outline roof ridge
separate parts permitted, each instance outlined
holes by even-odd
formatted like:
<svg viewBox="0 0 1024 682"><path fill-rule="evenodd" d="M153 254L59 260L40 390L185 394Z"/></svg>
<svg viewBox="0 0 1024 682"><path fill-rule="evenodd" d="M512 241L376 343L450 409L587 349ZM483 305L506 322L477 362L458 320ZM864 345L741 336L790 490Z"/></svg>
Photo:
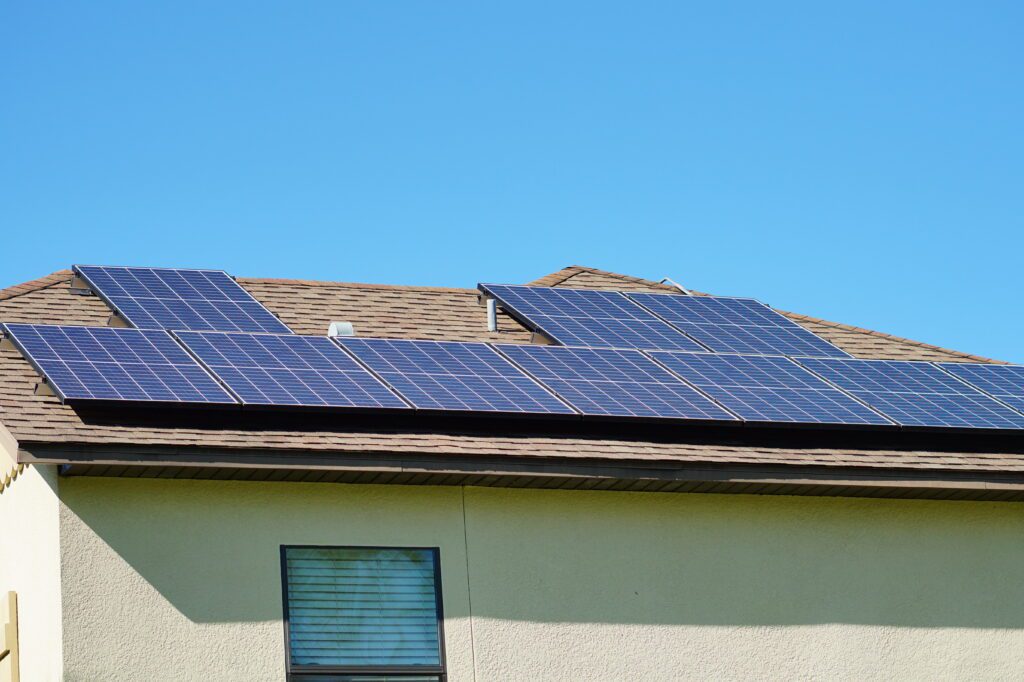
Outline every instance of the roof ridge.
<svg viewBox="0 0 1024 682"><path fill-rule="evenodd" d="M992 364L1012 364L1004 361L946 348L944 347L857 326L834 322L807 315L778 310L782 314L795 320L801 320L835 328L874 336L950 354L957 357ZM646 279L584 266L573 265L529 283L534 285L553 286L561 284L582 273L596 274L671 290L677 292L676 288ZM711 296L703 292L692 291L692 295Z"/></svg>
<svg viewBox="0 0 1024 682"><path fill-rule="evenodd" d="M562 283L586 269L581 266L568 266L555 272L531 281L526 284L529 286L555 286Z"/></svg>
<svg viewBox="0 0 1024 682"><path fill-rule="evenodd" d="M60 270L40 278L8 287L0 290L0 300L7 300L36 291L50 287L67 281L73 273L71 270Z"/></svg>
<svg viewBox="0 0 1024 682"><path fill-rule="evenodd" d="M585 266L572 265L530 282L529 285L538 286L556 286L565 282L578 275L586 273L600 275L671 291L678 294L677 288L662 283L647 279Z"/></svg>
<svg viewBox="0 0 1024 682"><path fill-rule="evenodd" d="M920 347L943 352L989 364L1013 364L1008 362L987 357L955 350L887 333L847 324L834 322L811 316L776 309L776 311L792 319L811 322L831 327L884 338Z"/></svg>
<svg viewBox="0 0 1024 682"><path fill-rule="evenodd" d="M476 289L453 287L442 287L411 285L402 285L291 279L238 277L239 283L320 287L340 287L344 288L395 291L418 291L440 293L476 293ZM994 364L1012 364L1005 361L955 350L891 334L852 325L834 322L812 316L781 310L777 311L792 319L892 340L897 342L937 351L968 360ZM563 284L578 275L587 273L605 276L676 292L675 288L652 280L579 265L572 265L528 283L534 286L555 286ZM63 269L30 281L0 289L0 301L7 300L68 282L73 273L68 269ZM708 295L694 291L695 295Z"/></svg>
<svg viewBox="0 0 1024 682"><path fill-rule="evenodd" d="M236 281L242 284L259 284L319 287L340 287L358 289L396 290L415 291L465 293L478 293L478 289L472 288L429 286L421 285L405 285L333 281L325 280L308 280L279 278L237 277Z"/></svg>

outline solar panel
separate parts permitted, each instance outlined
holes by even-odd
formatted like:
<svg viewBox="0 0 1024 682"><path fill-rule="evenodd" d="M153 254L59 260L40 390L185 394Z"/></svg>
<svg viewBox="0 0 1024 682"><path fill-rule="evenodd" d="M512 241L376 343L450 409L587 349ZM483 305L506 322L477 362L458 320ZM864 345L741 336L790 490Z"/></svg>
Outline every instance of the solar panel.
<svg viewBox="0 0 1024 682"><path fill-rule="evenodd" d="M435 341L345 338L335 340L384 380L418 409L508 413L575 414L573 410L485 344Z"/></svg>
<svg viewBox="0 0 1024 682"><path fill-rule="evenodd" d="M142 329L291 333L290 329L223 271L126 267L74 266L74 271L116 312L134 327Z"/></svg>
<svg viewBox="0 0 1024 682"><path fill-rule="evenodd" d="M624 416L736 421L736 417L638 351L529 345L497 345L498 350L522 367L585 415Z"/></svg>
<svg viewBox="0 0 1024 682"><path fill-rule="evenodd" d="M850 393L902 425L914 426L1002 429L1024 429L1024 416L975 389L961 382L930 363L910 361L800 358L798 362L840 388Z"/></svg>
<svg viewBox="0 0 1024 682"><path fill-rule="evenodd" d="M700 354L657 351L649 352L650 356L695 386L746 421L763 422L868 425L891 425L890 421L785 357L775 356L750 356L726 354Z"/></svg>
<svg viewBox="0 0 1024 682"><path fill-rule="evenodd" d="M85 400L236 404L234 400L206 370L164 331L19 324L6 324L4 329L16 346L46 380L62 400Z"/></svg>
<svg viewBox="0 0 1024 682"><path fill-rule="evenodd" d="M1024 366L965 363L937 363L946 371L1004 402L1024 414Z"/></svg>
<svg viewBox="0 0 1024 682"><path fill-rule="evenodd" d="M480 285L480 289L497 300L506 311L561 345L576 346L700 351L704 348L646 310L628 300L622 293L607 291L502 285Z"/></svg>
<svg viewBox="0 0 1024 682"><path fill-rule="evenodd" d="M328 337L212 332L175 332L178 339L219 377L247 405L281 405L408 409L407 405L381 382L342 351Z"/></svg>
<svg viewBox="0 0 1024 682"><path fill-rule="evenodd" d="M665 320L715 352L821 357L850 357L848 354L755 299L643 293L627 293L627 297Z"/></svg>

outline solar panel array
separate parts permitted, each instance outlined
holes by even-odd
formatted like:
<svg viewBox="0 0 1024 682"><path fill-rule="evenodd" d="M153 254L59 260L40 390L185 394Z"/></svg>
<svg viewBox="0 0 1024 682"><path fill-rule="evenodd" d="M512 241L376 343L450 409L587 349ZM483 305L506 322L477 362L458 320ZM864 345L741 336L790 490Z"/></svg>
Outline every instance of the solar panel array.
<svg viewBox="0 0 1024 682"><path fill-rule="evenodd" d="M142 329L291 333L290 329L223 271L95 266L74 266L74 271L123 318L134 327Z"/></svg>
<svg viewBox="0 0 1024 682"><path fill-rule="evenodd" d="M177 338L221 379L247 405L282 405L396 409L408 409L407 405L369 372L354 361L327 337L213 332L175 332Z"/></svg>
<svg viewBox="0 0 1024 682"><path fill-rule="evenodd" d="M704 348L646 310L634 304L621 293L607 291L500 285L479 285L483 292L494 297L509 312L559 344L573 346L702 351Z"/></svg>
<svg viewBox="0 0 1024 682"><path fill-rule="evenodd" d="M236 404L234 398L192 357L164 331L147 331L130 329L20 324L6 324L3 329L63 400L81 399L107 401L150 401L170 403L213 403Z"/></svg>
<svg viewBox="0 0 1024 682"><path fill-rule="evenodd" d="M848 354L767 306L753 299L644 293L627 293L627 298L651 311L714 352L820 357L850 357Z"/></svg>
<svg viewBox="0 0 1024 682"><path fill-rule="evenodd" d="M1024 429L1024 416L974 388L961 382L930 363L909 361L801 358L799 362L807 368L905 426L945 427L991 429Z"/></svg>
<svg viewBox="0 0 1024 682"><path fill-rule="evenodd" d="M1024 367L1012 365L979 364L971 363L942 363L938 365L946 371L1004 402L1019 411L1024 412Z"/></svg>
<svg viewBox="0 0 1024 682"><path fill-rule="evenodd" d="M496 298L506 310L563 346L297 336L222 271L76 266L75 272L137 329L15 324L0 327L63 400L298 406L513 414L657 418L726 422L1024 430L1024 366L855 359L754 299L705 297L481 284L484 294Z"/></svg>
<svg viewBox="0 0 1024 682"><path fill-rule="evenodd" d="M576 348L550 346L497 345L498 350L554 391L584 415L671 418L706 420L737 421L734 416L638 351L630 350Z"/></svg>
<svg viewBox="0 0 1024 682"><path fill-rule="evenodd" d="M417 408L429 410L548 414L575 414L572 410L534 380L524 374L486 344L478 343L350 338L335 339L347 350L379 376Z"/></svg>
<svg viewBox="0 0 1024 682"><path fill-rule="evenodd" d="M807 371L788 358L777 356L750 356L723 354L702 354L667 352L650 352L651 357L701 390L744 420L754 422L871 425L892 425L889 420Z"/></svg>

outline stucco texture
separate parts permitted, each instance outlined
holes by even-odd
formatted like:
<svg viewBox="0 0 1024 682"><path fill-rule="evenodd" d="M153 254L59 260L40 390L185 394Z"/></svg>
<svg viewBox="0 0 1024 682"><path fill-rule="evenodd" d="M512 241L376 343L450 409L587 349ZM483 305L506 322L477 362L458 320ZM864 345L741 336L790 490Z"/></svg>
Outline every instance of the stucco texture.
<svg viewBox="0 0 1024 682"><path fill-rule="evenodd" d="M18 597L19 647L21 678L24 682L61 679L61 589L59 556L58 477L54 466L32 466L24 469L11 484L0 492L0 592L15 591ZM8 679L10 661L0 661L0 679ZM0 468L8 462L7 455L0 450Z"/></svg>
<svg viewBox="0 0 1024 682"><path fill-rule="evenodd" d="M284 664L279 547L284 544L438 546L441 553L447 660L451 680L790 679L1013 679L1024 675L1024 508L1022 504L515 490L477 488L72 478L61 479L61 577L63 588L63 666L68 680L283 680Z"/></svg>

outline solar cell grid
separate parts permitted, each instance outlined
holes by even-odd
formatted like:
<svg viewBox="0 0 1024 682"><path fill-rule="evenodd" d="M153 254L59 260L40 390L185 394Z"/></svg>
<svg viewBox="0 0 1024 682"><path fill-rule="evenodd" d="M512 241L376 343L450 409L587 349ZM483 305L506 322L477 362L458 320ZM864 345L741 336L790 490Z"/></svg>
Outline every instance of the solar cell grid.
<svg viewBox="0 0 1024 682"><path fill-rule="evenodd" d="M662 352L648 352L650 356L700 389L746 421L763 422L868 425L891 425L890 421L807 371L788 358L776 356L748 356L724 354L701 354Z"/></svg>
<svg viewBox="0 0 1024 682"><path fill-rule="evenodd" d="M939 366L960 379L993 396L1024 414L1024 366L966 363L940 363Z"/></svg>
<svg viewBox="0 0 1024 682"><path fill-rule="evenodd" d="M575 414L573 410L487 345L482 343L346 338L339 338L335 340L419 409L508 413Z"/></svg>
<svg viewBox="0 0 1024 682"><path fill-rule="evenodd" d="M715 352L821 357L850 357L845 352L763 304L753 299L703 296L687 296L645 293L626 293L628 298L657 315Z"/></svg>
<svg viewBox="0 0 1024 682"><path fill-rule="evenodd" d="M483 291L498 300L507 311L531 325L559 344L571 346L653 349L700 351L704 348L648 311L633 303L620 293L608 291L501 285L480 285Z"/></svg>
<svg viewBox="0 0 1024 682"><path fill-rule="evenodd" d="M175 332L180 341L217 375L247 405L283 405L397 409L408 409L407 405L375 377L353 360L326 337L212 332Z"/></svg>
<svg viewBox="0 0 1024 682"><path fill-rule="evenodd" d="M48 381L61 398L67 400L87 400L232 404L236 402L200 364L181 348L166 331L15 324L6 324L5 329L15 343Z"/></svg>
<svg viewBox="0 0 1024 682"><path fill-rule="evenodd" d="M844 390L901 424L907 426L1002 429L1024 429L1024 416L977 390L961 382L930 363L908 361L799 358L799 363Z"/></svg>
<svg viewBox="0 0 1024 682"><path fill-rule="evenodd" d="M148 329L290 333L288 328L226 273L214 270L183 270L128 267L74 266L75 272L120 315L134 327Z"/></svg>
<svg viewBox="0 0 1024 682"><path fill-rule="evenodd" d="M638 351L634 350L559 347L555 346L521 346L504 344L495 347L501 352L586 415L649 417L735 421L735 417L693 388Z"/></svg>

